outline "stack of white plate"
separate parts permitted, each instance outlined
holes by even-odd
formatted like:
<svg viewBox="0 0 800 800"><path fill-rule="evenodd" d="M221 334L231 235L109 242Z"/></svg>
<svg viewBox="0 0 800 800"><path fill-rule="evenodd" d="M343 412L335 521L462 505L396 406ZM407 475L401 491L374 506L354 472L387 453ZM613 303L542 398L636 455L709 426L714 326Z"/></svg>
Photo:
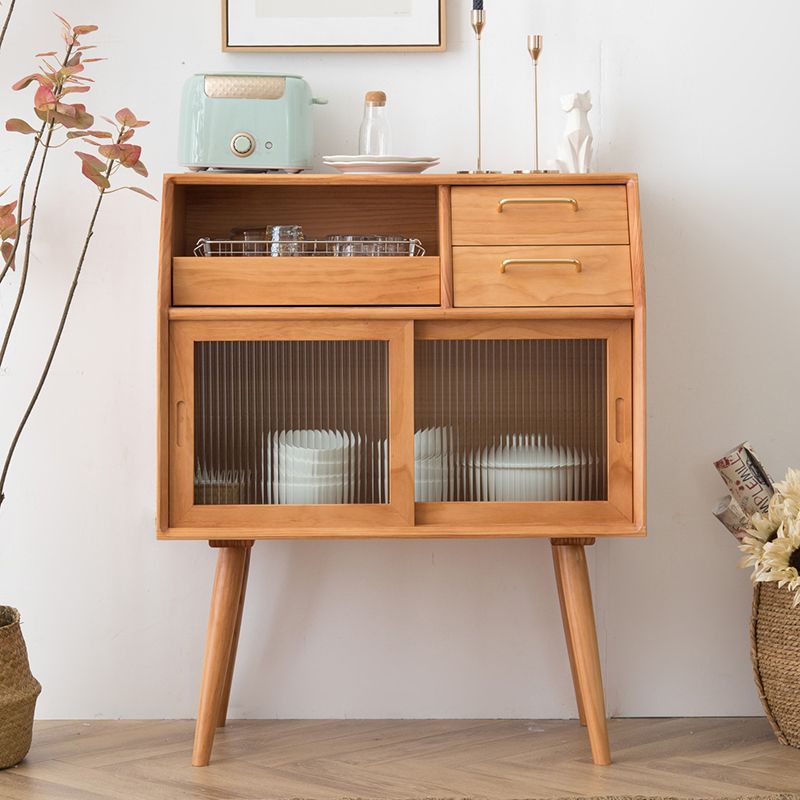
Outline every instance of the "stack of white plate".
<svg viewBox="0 0 800 800"><path fill-rule="evenodd" d="M467 453L464 463L467 480L472 489L471 494L476 500L502 502L532 502L580 500L584 498L589 460L581 450L549 444L545 436L523 434L506 435L499 444Z"/></svg>
<svg viewBox="0 0 800 800"><path fill-rule="evenodd" d="M441 502L450 500L453 496L453 432L451 427L432 427L416 431L414 437L415 461L415 501L420 502Z"/></svg>
<svg viewBox="0 0 800 800"><path fill-rule="evenodd" d="M420 173L431 167L438 165L440 161L438 157L420 156L401 156L393 155L377 156L357 155L353 156L345 155L323 156L323 163L345 173Z"/></svg>
<svg viewBox="0 0 800 800"><path fill-rule="evenodd" d="M360 444L360 438L351 433L327 430L290 430L268 435L264 450L266 455L265 476L272 475L272 491L266 501L281 504L338 504L351 502L355 474L357 448Z"/></svg>

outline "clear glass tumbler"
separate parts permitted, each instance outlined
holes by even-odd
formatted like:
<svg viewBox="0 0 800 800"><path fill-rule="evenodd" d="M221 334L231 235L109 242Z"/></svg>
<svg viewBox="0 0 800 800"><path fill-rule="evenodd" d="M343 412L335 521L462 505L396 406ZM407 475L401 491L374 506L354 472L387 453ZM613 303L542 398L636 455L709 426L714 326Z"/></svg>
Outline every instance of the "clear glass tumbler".
<svg viewBox="0 0 800 800"><path fill-rule="evenodd" d="M302 227L298 225L278 225L272 227L270 233L270 254L274 257L301 256L304 251L304 236Z"/></svg>

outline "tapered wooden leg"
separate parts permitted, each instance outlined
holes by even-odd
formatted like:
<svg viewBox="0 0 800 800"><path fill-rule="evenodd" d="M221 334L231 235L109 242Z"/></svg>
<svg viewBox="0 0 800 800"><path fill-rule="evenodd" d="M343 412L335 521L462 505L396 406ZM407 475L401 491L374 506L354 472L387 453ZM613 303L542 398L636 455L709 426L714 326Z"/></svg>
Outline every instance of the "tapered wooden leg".
<svg viewBox="0 0 800 800"><path fill-rule="evenodd" d="M233 638L227 665L225 681L222 694L220 712L218 720L218 727L224 727L226 724L236 658L241 628L252 548L247 548L241 584L240 596Z"/></svg>
<svg viewBox="0 0 800 800"><path fill-rule="evenodd" d="M204 766L208 765L221 708L236 626L247 558L252 542L211 543L219 548L216 571L213 587L198 711L192 760L193 766Z"/></svg>
<svg viewBox="0 0 800 800"><path fill-rule="evenodd" d="M572 650L579 691L582 701L594 763L598 765L607 765L611 763L601 669L589 577L584 547L594 543L594 539L553 539L552 546L555 569L561 585L560 597L566 625L568 645Z"/></svg>
<svg viewBox="0 0 800 800"><path fill-rule="evenodd" d="M579 720L582 726L586 727L586 719L583 704L583 700L579 682L570 632L565 603L563 585L560 571L556 563L555 575L561 613L570 667L576 700ZM556 559L555 548L553 553L554 559Z"/></svg>

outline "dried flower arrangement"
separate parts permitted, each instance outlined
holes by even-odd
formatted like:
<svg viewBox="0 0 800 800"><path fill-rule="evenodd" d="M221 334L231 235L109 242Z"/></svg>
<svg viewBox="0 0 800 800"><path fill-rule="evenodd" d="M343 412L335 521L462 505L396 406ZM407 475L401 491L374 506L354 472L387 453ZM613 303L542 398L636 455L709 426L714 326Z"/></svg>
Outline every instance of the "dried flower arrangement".
<svg viewBox="0 0 800 800"><path fill-rule="evenodd" d="M792 606L800 606L800 470L789 469L785 480L776 484L766 513L755 512L751 518L749 527L745 529L739 549L745 554L740 563L741 567L753 567L752 578L754 583L776 582L779 588L785 588L793 594Z"/></svg>
<svg viewBox="0 0 800 800"><path fill-rule="evenodd" d="M751 651L755 681L767 717L780 742L800 748L800 596L800 470L790 469L782 482L774 483L749 444L745 442L714 463L731 492L720 503L714 513L739 541L739 548L744 554L739 566L752 568L752 578L755 588L750 629Z"/></svg>

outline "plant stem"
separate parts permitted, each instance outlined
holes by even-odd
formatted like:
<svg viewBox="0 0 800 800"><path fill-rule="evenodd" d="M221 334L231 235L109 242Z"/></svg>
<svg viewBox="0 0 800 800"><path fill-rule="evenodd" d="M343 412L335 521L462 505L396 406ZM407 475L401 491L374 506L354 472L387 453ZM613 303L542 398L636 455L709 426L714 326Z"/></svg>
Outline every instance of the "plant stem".
<svg viewBox="0 0 800 800"><path fill-rule="evenodd" d="M8 11L0 33L0 48L1 48L13 13L16 0L10 0L9 10Z"/></svg>
<svg viewBox="0 0 800 800"><path fill-rule="evenodd" d="M61 316L60 321L45 364L35 390L18 426L7 453L0 478L0 506L4 499L4 489L7 476L14 453L23 431L38 400L48 375L62 336L78 283L91 239L94 233L94 228L105 192L101 190L91 218L82 251L74 273L73 279ZM110 175L110 165L105 176Z"/></svg>
<svg viewBox="0 0 800 800"><path fill-rule="evenodd" d="M31 245L34 229L37 199L49 150L49 145L53 134L55 122L50 120L44 146L44 150L40 163L31 204L22 270L16 298L0 350L0 368L3 362L22 301L26 286L31 252Z"/></svg>
<svg viewBox="0 0 800 800"><path fill-rule="evenodd" d="M42 125L35 139L29 158L22 176L18 195L17 212L18 218L22 221L22 212L26 186L28 177L37 151L47 124L45 121ZM19 245L20 237L18 232L11 252L7 261L0 272L0 285L6 276L15 257Z"/></svg>

